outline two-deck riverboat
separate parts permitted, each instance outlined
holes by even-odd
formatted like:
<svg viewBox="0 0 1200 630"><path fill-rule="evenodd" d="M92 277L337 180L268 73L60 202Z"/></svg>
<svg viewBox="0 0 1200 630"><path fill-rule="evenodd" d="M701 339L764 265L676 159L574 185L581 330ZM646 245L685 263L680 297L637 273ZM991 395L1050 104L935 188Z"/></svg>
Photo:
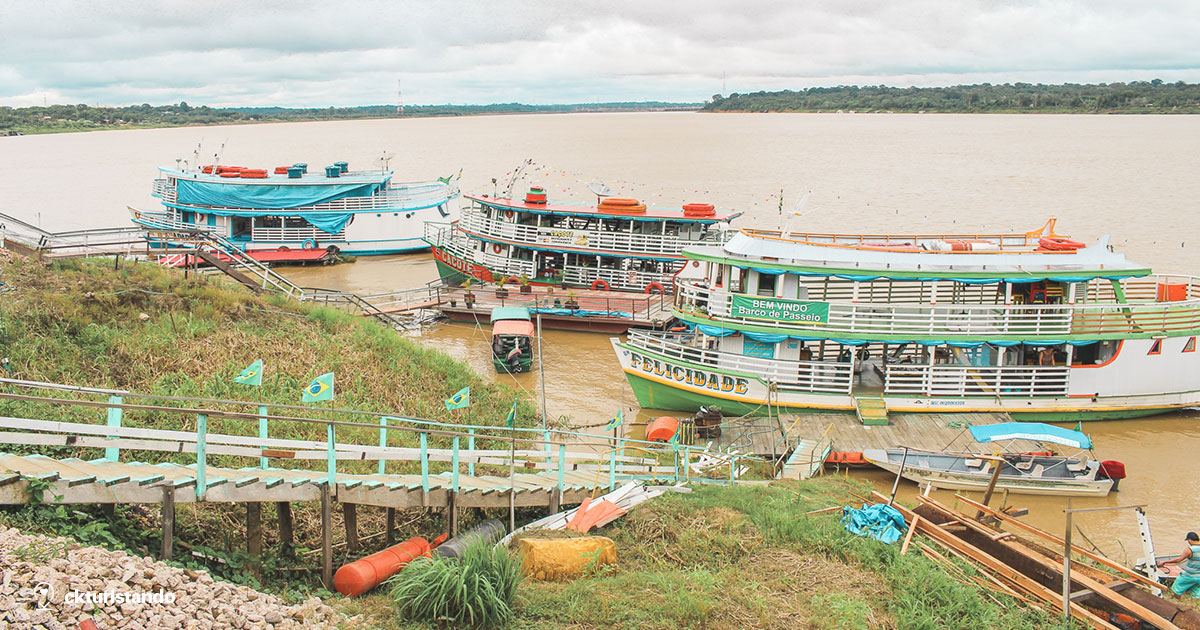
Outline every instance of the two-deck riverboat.
<svg viewBox="0 0 1200 630"><path fill-rule="evenodd" d="M627 341L612 339L617 356L642 407L687 410L710 404L736 414L812 409L856 411L861 419L880 410L900 412L1005 412L1020 420L1065 421L1138 417L1200 404L1200 277L1155 274L1112 250L1106 237L1089 246L1054 234L1054 220L1030 233L979 235L815 234L743 229L723 246L689 248L684 255L703 266L703 279L677 281L673 311L690 329L672 333L632 333Z"/></svg>
<svg viewBox="0 0 1200 630"><path fill-rule="evenodd" d="M548 202L545 189L533 188L522 199L497 198L486 195L465 195L470 202L456 223L429 223L425 237L432 249L442 280L455 285L470 277L489 282L502 277L528 279L532 284L646 293L668 293L676 276L684 267L683 248L697 245L722 243L729 223L742 213L717 211L711 204L695 203L676 209L649 208L638 200L606 198L593 207Z"/></svg>
<svg viewBox="0 0 1200 630"><path fill-rule="evenodd" d="M428 248L422 237L426 220L453 220L456 216L457 176L424 182L393 183L391 170L351 171L344 161L310 173L305 163L275 167L272 171L234 166L206 166L195 168L160 168L160 177L154 180L152 194L162 201L163 212L134 211L134 221L158 231L165 226L199 227L231 241L243 250L326 249L352 255L395 254Z"/></svg>

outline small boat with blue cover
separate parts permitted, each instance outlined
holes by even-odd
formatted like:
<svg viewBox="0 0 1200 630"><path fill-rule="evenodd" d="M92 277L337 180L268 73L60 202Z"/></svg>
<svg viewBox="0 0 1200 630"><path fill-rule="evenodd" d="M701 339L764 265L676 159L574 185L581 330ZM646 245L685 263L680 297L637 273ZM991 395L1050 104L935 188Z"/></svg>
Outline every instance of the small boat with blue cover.
<svg viewBox="0 0 1200 630"><path fill-rule="evenodd" d="M1070 456L1054 455L1051 451L1031 453L1003 453L997 456L968 452L944 452L899 448L864 450L863 455L868 462L921 485L928 484L937 489L961 491L982 491L988 487L996 464L1002 465L995 488L1017 494L1068 496L1106 496L1124 474L1124 467L1120 462L1108 461L1103 462L1087 457L1093 445L1088 436L1080 432L1041 423L1013 422L969 427L970 432L977 442L997 442L1005 440L1032 440L1037 442L1058 444L1079 449L1078 453Z"/></svg>

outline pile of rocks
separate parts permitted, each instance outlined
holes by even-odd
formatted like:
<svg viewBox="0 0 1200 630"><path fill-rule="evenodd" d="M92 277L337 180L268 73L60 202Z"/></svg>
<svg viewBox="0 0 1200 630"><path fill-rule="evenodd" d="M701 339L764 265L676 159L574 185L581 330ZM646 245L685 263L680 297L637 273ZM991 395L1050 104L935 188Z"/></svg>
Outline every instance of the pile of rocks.
<svg viewBox="0 0 1200 630"><path fill-rule="evenodd" d="M181 569L150 559L94 547L83 546L68 540L21 534L17 529L0 530L0 629L76 630L80 622L90 617L100 629L155 630L185 629L200 630L246 630L331 629L340 627L346 619L314 597L299 605L289 606L276 597L241 586L215 580L206 572Z"/></svg>

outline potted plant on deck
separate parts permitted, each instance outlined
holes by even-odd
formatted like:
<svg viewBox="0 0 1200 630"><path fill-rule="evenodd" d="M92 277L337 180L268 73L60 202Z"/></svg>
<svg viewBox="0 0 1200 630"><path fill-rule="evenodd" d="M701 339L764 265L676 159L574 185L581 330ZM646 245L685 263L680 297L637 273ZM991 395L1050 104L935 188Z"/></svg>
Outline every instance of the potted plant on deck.
<svg viewBox="0 0 1200 630"><path fill-rule="evenodd" d="M468 308L473 308L476 301L476 296L472 293L471 288L473 281L473 277L468 277L463 283L462 285L465 291L463 296L465 304Z"/></svg>
<svg viewBox="0 0 1200 630"><path fill-rule="evenodd" d="M494 295L499 299L503 300L509 297L509 293L506 285L509 281L510 277L506 275L503 275L496 277L495 281L497 284L497 288Z"/></svg>
<svg viewBox="0 0 1200 630"><path fill-rule="evenodd" d="M567 300L564 306L569 309L578 309L579 305L576 298L577 294L572 290L567 291Z"/></svg>
<svg viewBox="0 0 1200 630"><path fill-rule="evenodd" d="M518 277L518 282L520 286L519 291L521 293L527 294L531 293L532 289L530 278L529 279L528 275L523 274Z"/></svg>

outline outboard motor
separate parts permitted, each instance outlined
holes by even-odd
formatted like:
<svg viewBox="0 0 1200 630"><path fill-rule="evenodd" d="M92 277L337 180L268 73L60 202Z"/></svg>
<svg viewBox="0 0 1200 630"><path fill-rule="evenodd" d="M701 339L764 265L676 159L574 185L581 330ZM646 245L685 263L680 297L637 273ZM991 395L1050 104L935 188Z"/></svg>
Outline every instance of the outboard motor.
<svg viewBox="0 0 1200 630"><path fill-rule="evenodd" d="M1119 486L1120 480L1126 478L1126 473L1125 466L1122 462L1114 460L1104 460L1099 464L1098 476L1105 478L1112 479L1114 483L1112 489L1114 491L1119 491Z"/></svg>

